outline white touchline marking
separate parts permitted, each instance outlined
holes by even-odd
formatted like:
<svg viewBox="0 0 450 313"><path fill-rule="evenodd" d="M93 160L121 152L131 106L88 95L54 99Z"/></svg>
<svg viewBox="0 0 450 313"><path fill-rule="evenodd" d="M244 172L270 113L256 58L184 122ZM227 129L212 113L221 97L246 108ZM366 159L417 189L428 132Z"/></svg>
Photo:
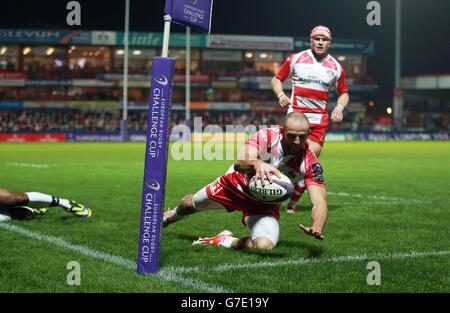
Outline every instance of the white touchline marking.
<svg viewBox="0 0 450 313"><path fill-rule="evenodd" d="M0 228L12 232L20 234L33 239L44 241L59 247L77 252L86 256L101 260L112 264L121 266L133 271L136 271L136 262L116 255L109 254L84 246L71 243L60 238L28 230L18 226L6 223L0 223ZM157 277L164 280L177 283L187 287L194 288L205 292L224 293L229 293L234 292L224 288L207 283L197 279L191 278L181 277L171 270L171 268L166 267L161 269L156 275L148 275L148 277Z"/></svg>
<svg viewBox="0 0 450 313"><path fill-rule="evenodd" d="M381 200L399 202L404 202L409 203L407 202L420 203L432 203L432 201L430 200L422 200L412 199L402 198L390 197L374 195L370 195L354 194L343 192L335 192L327 191L327 195L332 195L348 197L365 198L373 199L377 200Z"/></svg>
<svg viewBox="0 0 450 313"><path fill-rule="evenodd" d="M184 273L214 271L218 272L231 270L264 268L284 266L296 266L308 264L340 263L368 260L372 260L401 259L422 257L439 256L450 256L450 250L445 250L443 251L414 252L402 253L380 253L372 255L362 254L364 255L344 256L335 256L324 258L302 258L284 261L249 263L241 263L229 264L229 263L208 267L197 266L193 267L170 267L171 272Z"/></svg>
<svg viewBox="0 0 450 313"><path fill-rule="evenodd" d="M371 256L365 254L352 256L334 256L327 258L321 259L299 258L301 259L273 262L265 262L245 264L224 264L213 267L215 271L222 271L247 268L254 268L275 267L289 265L301 265L313 263L339 263L369 260L401 259L410 258L434 256L446 256L450 255L450 251L432 251L430 252L421 252L399 253L376 254Z"/></svg>
<svg viewBox="0 0 450 313"><path fill-rule="evenodd" d="M37 168L41 168L48 169L49 167L49 165L47 164L42 164L28 163L10 162L6 162L5 164L9 166L26 167Z"/></svg>
<svg viewBox="0 0 450 313"><path fill-rule="evenodd" d="M360 207L364 205L365 206L377 205L384 206L389 206L399 204L404 202L394 201L389 201L391 202L383 201L356 201L354 202L335 202L337 203L331 202L327 202L328 207L329 206L343 206L352 207L356 206Z"/></svg>

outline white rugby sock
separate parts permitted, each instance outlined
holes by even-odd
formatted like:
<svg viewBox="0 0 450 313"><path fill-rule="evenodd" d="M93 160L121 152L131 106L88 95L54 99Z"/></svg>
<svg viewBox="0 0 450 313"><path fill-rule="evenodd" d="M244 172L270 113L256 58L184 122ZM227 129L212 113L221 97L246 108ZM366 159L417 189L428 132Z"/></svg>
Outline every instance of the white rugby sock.
<svg viewBox="0 0 450 313"><path fill-rule="evenodd" d="M40 208L58 206L68 209L72 208L71 207L69 200L65 199L61 199L50 195L37 192L26 192L27 195L29 199L29 203L26 205L33 208Z"/></svg>
<svg viewBox="0 0 450 313"><path fill-rule="evenodd" d="M229 236L231 237L226 237L220 245L226 248L230 248L232 247L232 243L235 242L233 241L239 239L234 237L233 237Z"/></svg>
<svg viewBox="0 0 450 313"><path fill-rule="evenodd" d="M59 206L60 206L66 209L70 209L71 208L70 201L68 199L64 199L60 198L59 201Z"/></svg>
<svg viewBox="0 0 450 313"><path fill-rule="evenodd" d="M28 206L34 208L38 208L49 207L53 202L54 198L50 195L45 194L37 192L27 192L24 194L27 194L29 201L27 205Z"/></svg>

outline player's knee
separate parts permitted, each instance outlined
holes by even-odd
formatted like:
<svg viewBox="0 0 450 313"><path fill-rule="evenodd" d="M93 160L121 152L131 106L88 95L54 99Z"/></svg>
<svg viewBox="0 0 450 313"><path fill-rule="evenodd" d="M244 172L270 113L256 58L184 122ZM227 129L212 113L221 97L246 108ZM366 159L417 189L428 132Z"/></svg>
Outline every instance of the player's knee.
<svg viewBox="0 0 450 313"><path fill-rule="evenodd" d="M253 248L261 250L271 250L275 248L275 244L268 238L263 236L260 236L252 241L253 245Z"/></svg>

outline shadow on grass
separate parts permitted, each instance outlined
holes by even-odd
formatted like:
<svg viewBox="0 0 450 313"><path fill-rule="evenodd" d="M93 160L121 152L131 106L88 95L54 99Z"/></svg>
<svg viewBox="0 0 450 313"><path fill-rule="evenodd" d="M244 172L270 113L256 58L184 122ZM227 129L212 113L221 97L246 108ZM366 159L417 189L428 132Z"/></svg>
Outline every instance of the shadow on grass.
<svg viewBox="0 0 450 313"><path fill-rule="evenodd" d="M311 211L312 205L309 205L303 204L301 205L297 205L296 207L297 211ZM338 209L342 207L342 205L330 204L327 205L329 211L332 211ZM279 210L285 213L286 213L286 209L285 211L286 206L284 206Z"/></svg>
<svg viewBox="0 0 450 313"><path fill-rule="evenodd" d="M286 254L284 253L277 252L276 249L271 251L264 250L248 249L238 249L233 251L236 251L234 252L250 255L255 255L265 257L277 257L277 258L286 256ZM193 241L198 239L198 237L184 234L180 234L176 235L176 237L182 240L184 240L192 244Z"/></svg>
<svg viewBox="0 0 450 313"><path fill-rule="evenodd" d="M176 237L182 240L187 241L191 244L192 244L192 242L198 239L198 236L195 236L183 234L177 234Z"/></svg>
<svg viewBox="0 0 450 313"><path fill-rule="evenodd" d="M293 248L298 249L305 250L309 253L308 254L307 258L317 258L321 256L323 252L323 248L320 246L300 241L295 241L281 240L278 245L279 247L288 248Z"/></svg>
<svg viewBox="0 0 450 313"><path fill-rule="evenodd" d="M319 257L323 252L323 248L316 245L298 241L290 241L282 240L278 243L277 247L282 248L291 248L305 250L308 252L308 258L315 258ZM276 251L279 249L275 248L274 250L270 250L244 249L234 250L238 253L249 255L259 256L265 258L280 258L289 257L288 253L284 252ZM198 239L198 237L190 235L182 234L178 234L176 237L182 240L184 240L192 244L193 241Z"/></svg>

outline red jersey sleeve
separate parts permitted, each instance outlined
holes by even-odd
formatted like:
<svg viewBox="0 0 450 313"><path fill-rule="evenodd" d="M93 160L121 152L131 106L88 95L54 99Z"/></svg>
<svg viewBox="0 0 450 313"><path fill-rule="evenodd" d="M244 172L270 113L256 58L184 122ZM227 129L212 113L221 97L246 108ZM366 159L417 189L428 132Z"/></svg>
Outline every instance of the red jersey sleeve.
<svg viewBox="0 0 450 313"><path fill-rule="evenodd" d="M345 71L343 67L341 65L341 73L337 83L337 87L336 88L339 94L347 93L348 92L348 88L347 84L345 80Z"/></svg>
<svg viewBox="0 0 450 313"><path fill-rule="evenodd" d="M286 59L276 74L276 78L277 78L281 81L283 81L289 76L291 68L291 61L293 57L293 54Z"/></svg>
<svg viewBox="0 0 450 313"><path fill-rule="evenodd" d="M317 185L323 187L325 187L325 183L323 173L323 169L319 161L315 155L312 151L308 150L306 157L306 166L304 180L306 186L313 185Z"/></svg>

